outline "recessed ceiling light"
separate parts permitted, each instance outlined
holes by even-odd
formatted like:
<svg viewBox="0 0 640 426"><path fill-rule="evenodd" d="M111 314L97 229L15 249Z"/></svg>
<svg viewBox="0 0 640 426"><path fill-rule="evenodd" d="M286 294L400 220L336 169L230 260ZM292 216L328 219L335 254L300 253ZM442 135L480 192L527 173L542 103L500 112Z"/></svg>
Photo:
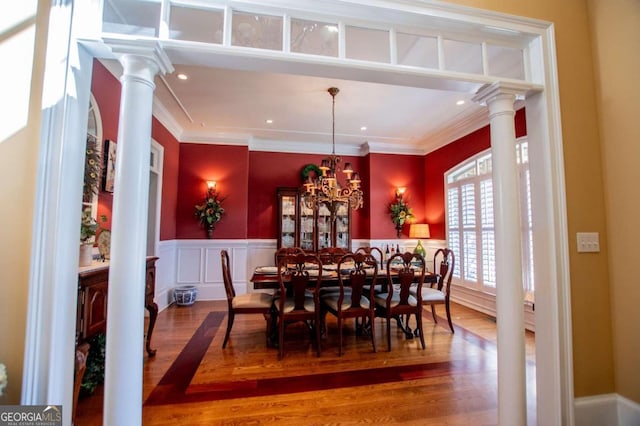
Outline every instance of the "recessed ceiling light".
<svg viewBox="0 0 640 426"><path fill-rule="evenodd" d="M264 121L267 123L265 124L272 124L273 122L273 120L272 119L268 119Z"/></svg>
<svg viewBox="0 0 640 426"><path fill-rule="evenodd" d="M180 73L178 75L177 73L177 78L181 80L187 80L188 78L188 76L186 74Z"/></svg>
<svg viewBox="0 0 640 426"><path fill-rule="evenodd" d="M367 127L365 126L363 126L359 129L362 131L366 131L367 129Z"/></svg>
<svg viewBox="0 0 640 426"><path fill-rule="evenodd" d="M466 102L463 100L458 100L456 103L456 105L462 105Z"/></svg>

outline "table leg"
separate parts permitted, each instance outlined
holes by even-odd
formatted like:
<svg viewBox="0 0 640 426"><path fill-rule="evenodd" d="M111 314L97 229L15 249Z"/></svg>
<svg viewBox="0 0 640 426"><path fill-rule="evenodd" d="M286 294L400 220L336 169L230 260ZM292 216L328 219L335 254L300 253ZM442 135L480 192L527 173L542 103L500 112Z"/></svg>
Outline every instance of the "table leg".
<svg viewBox="0 0 640 426"><path fill-rule="evenodd" d="M146 350L149 357L155 356L157 349L151 349L150 343L153 331L156 321L158 313L158 305L154 302L151 304L146 305L146 308L149 312L149 322L147 334L146 339Z"/></svg>

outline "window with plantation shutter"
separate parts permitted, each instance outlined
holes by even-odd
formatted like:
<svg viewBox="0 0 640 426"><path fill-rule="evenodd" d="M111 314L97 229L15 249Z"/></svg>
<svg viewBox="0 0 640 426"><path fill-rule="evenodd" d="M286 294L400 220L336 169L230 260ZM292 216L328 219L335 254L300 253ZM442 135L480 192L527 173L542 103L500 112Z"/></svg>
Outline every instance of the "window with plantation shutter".
<svg viewBox="0 0 640 426"><path fill-rule="evenodd" d="M448 245L456 255L456 266L454 276L456 284L482 291L495 294L496 282L495 228L493 202L492 160L490 151L485 151L456 166L445 175L447 220L446 228ZM528 163L528 148L526 139L522 138L517 141L516 151L520 177L520 187L522 223L523 282L526 300L533 301L534 292L532 224L531 217L530 182Z"/></svg>

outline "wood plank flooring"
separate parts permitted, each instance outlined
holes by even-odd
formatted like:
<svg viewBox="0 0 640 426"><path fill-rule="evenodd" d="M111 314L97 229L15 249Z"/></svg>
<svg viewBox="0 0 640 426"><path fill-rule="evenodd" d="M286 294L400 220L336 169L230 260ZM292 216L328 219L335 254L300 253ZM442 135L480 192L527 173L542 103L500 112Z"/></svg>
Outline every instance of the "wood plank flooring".
<svg viewBox="0 0 640 426"><path fill-rule="evenodd" d="M421 350L418 339L407 340L392 322L392 351L387 353L385 322L376 320L376 341L378 352L373 353L369 336L356 336L352 320L346 324L344 340L344 356L338 357L337 323L327 315L327 338L322 341L322 355L317 358L308 333L303 324L287 326L285 337L285 355L282 361L277 360L277 350L265 346L265 320L259 315L237 316L227 348L221 350L226 324L226 302L198 302L190 307L172 306L159 314L152 343L158 355L144 360L143 425L317 425L366 423L432 425L497 425L497 363L495 322L493 318L452 303L452 314L457 333L451 335L445 318L439 317L438 324L434 324L429 309L425 309L423 319L427 349ZM80 401L75 425L102 425L102 386L95 395ZM527 333L527 392L529 424L535 424L535 346L533 333Z"/></svg>

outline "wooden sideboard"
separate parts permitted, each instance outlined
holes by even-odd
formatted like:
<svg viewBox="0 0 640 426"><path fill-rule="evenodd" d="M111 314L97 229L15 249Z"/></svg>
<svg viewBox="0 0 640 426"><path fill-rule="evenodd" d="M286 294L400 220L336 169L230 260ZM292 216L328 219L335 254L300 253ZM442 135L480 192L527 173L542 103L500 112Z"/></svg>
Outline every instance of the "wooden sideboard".
<svg viewBox="0 0 640 426"><path fill-rule="evenodd" d="M74 401L72 415L74 419L80 387L86 366L89 348L87 341L99 333L106 333L107 321L108 288L109 274L109 262L94 262L93 265L79 268L78 277L78 296L76 330L76 352L74 386ZM158 305L154 302L155 290L155 263L158 257L146 257L145 287L145 307L149 313L149 321L146 336L145 347L149 357L153 357L156 353L156 349L151 349L151 339L158 313Z"/></svg>
<svg viewBox="0 0 640 426"><path fill-rule="evenodd" d="M80 267L78 277L78 297L76 331L76 342L79 346L97 334L106 332L109 269L109 265L105 262L86 267ZM155 290L155 262L158 257L147 257L146 262L145 295L145 307L149 313L149 322L146 337L146 349L149 356L155 356L156 350L150 347L151 338L158 312L158 305L154 302Z"/></svg>

